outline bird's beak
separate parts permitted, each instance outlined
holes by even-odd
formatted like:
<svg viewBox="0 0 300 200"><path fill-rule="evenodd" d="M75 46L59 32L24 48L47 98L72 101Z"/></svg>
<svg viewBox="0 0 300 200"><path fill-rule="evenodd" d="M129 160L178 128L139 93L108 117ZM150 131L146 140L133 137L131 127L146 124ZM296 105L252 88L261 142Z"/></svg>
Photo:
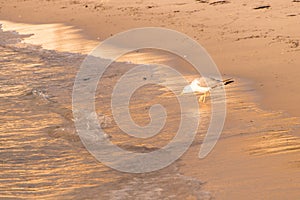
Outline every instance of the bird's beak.
<svg viewBox="0 0 300 200"><path fill-rule="evenodd" d="M182 92L178 95L181 96L185 93Z"/></svg>

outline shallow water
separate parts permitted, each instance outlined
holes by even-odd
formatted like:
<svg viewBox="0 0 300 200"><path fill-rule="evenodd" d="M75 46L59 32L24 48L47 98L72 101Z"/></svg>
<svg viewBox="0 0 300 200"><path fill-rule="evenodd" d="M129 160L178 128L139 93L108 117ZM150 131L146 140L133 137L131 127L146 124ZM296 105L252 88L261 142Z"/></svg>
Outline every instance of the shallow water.
<svg viewBox="0 0 300 200"><path fill-rule="evenodd" d="M29 35L21 35L16 32L0 30L0 55L1 59L0 84L0 112L1 176L0 197L26 199L30 198L51 199L126 199L208 199L212 197L209 191L204 191L202 181L179 173L180 169L192 162L192 159L180 159L168 167L155 172L144 174L132 174L122 173L107 167L96 160L84 147L75 131L71 107L73 83L78 69L90 47L77 48L81 40L75 37L78 42L66 49L53 49L35 45L40 43L29 44ZM96 92L96 108L101 126L111 138L114 143L128 150L138 152L147 152L155 150L167 144L176 132L180 118L176 105L177 101L174 94L160 87L150 85L134 93L131 105L132 117L141 127L149 122L148 108L155 103L161 103L169 113L166 127L156 136L145 140L130 138L118 128L112 116L110 105L110 95L114 85L121 76L135 65L132 63L148 63L154 60L163 64L169 64L179 69L181 65L186 64L183 60L162 52L152 52L144 51L125 56L111 66L99 82L106 89ZM291 151L299 151L300 147L298 138L288 135L299 123L298 119L286 117L280 112L269 112L259 109L256 104L249 101L255 93L242 79L236 79L236 83L227 89L227 98L229 123L226 124L222 137L233 137L240 134L253 134L259 132L268 136L267 141L248 148L249 152L255 155L259 155L271 153L285 153ZM210 102L201 106L201 122L196 138L191 147L191 152L198 152L210 119ZM74 32L60 26L45 26L61 30L62 35ZM189 81L195 78L192 70L182 69ZM239 113L255 113L255 120L244 117ZM40 28L32 26L27 34ZM77 53L68 49L80 49ZM290 143L284 143L288 138Z"/></svg>
<svg viewBox="0 0 300 200"><path fill-rule="evenodd" d="M90 40L83 37L80 30L73 27L58 23L54 24L36 24L16 23L8 21L4 21L0 20L0 24L2 24L2 31L15 31L28 37L23 37L22 43L27 43L41 46L44 49L51 50L55 50L63 52L80 53L86 54L90 52L98 43L98 41Z"/></svg>
<svg viewBox="0 0 300 200"><path fill-rule="evenodd" d="M3 198L52 198L70 199L97 198L126 199L134 196L145 199L170 198L177 196L193 195L198 198L209 195L201 190L201 181L180 175L175 165L163 171L139 175L133 175L121 173L104 166L92 157L83 146L75 131L72 119L71 102L72 87L77 70L85 56L82 54L47 50L39 46L26 43L21 40L29 35L20 35L16 32L1 31L0 51L1 57L1 77L0 81L1 109L0 126L1 140L1 184L0 193ZM113 138L126 148L139 151L152 148L142 145L130 144L126 138L122 141L122 135L115 128L112 121L102 121L110 117L102 115L99 120L104 123L103 127L108 129ZM134 66L130 64L122 63L114 65L118 68L123 65ZM109 72L104 78L111 80L110 76L116 76ZM102 112L108 112L104 106L98 106ZM181 187L180 193L172 188ZM195 186L191 189L187 187L187 183ZM175 186L168 185L176 179ZM101 101L107 101L103 97Z"/></svg>

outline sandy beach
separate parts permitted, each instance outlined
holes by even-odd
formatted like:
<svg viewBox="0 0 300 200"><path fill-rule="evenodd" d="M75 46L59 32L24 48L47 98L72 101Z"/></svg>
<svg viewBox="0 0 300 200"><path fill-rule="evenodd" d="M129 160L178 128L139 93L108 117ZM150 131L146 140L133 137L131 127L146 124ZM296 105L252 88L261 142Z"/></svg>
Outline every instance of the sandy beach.
<svg viewBox="0 0 300 200"><path fill-rule="evenodd" d="M2 26L0 45L3 53L1 63L1 108L2 112L1 123L1 174L0 199L30 199L38 197L42 199L296 199L300 198L300 135L299 131L300 119L300 58L300 1L292 0L284 2L278 0L254 2L249 0L235 1L165 0L161 1L125 0L116 1L76 0L72 1L62 0L45 1L33 0L21 1L0 1L0 22ZM232 77L236 81L226 88L227 102L227 113L225 125L220 139L211 153L205 159L198 159L198 154L209 120L210 102L204 106L204 116L195 140L188 151L176 162L165 169L147 174L132 175L115 171L99 164L84 148L75 132L72 120L71 99L73 82L79 66L86 54L102 41L129 28L164 27L184 33L202 45L213 59L224 77ZM175 97L149 87L145 89L150 95L146 104L138 98L135 103L146 108L141 111L139 106L133 108L135 112L134 119L142 125L149 121L149 115L143 111L159 101L170 110L170 125L162 130L162 135L142 141L136 140L129 141L127 137L117 135L120 131L111 120L105 129L115 143L126 149L137 151L146 151L162 147L172 137L179 119L174 108L177 104ZM99 97L98 111L108 116L112 115L109 99L111 87L125 71L121 66L131 69L133 63L138 63L158 61L186 71L189 80L195 79L193 73L185 68L187 64L182 60L160 52L153 54L146 51L125 56L114 63L112 68L99 83L108 84L103 95ZM39 100L32 91L45 88L50 95ZM21 34L34 34L25 36L12 36L10 31L15 31ZM19 140L18 132L29 136ZM36 137L35 143L30 144L31 139ZM40 129L34 128L35 120ZM32 118L21 118L32 114ZM130 64L123 64L130 59ZM24 91L31 93L24 96ZM6 41L14 41L12 45ZM28 47L24 43L34 45ZM34 75L32 79L27 73ZM28 151L31 155L26 159ZM17 88L12 85L20 84ZM143 94L137 93L136 97Z"/></svg>

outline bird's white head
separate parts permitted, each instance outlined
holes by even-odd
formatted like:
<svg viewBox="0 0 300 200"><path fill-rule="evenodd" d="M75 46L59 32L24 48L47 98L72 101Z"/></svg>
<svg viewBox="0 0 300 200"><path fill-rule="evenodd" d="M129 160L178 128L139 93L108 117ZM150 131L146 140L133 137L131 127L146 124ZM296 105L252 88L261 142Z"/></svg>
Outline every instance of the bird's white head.
<svg viewBox="0 0 300 200"><path fill-rule="evenodd" d="M194 92L191 86L189 85L187 86L185 86L181 93L182 94L193 93Z"/></svg>

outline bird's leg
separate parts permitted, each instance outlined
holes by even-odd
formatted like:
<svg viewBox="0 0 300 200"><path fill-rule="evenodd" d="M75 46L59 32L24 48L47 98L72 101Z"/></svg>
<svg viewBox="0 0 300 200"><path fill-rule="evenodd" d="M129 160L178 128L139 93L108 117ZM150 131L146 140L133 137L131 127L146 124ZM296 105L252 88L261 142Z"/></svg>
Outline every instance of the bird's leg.
<svg viewBox="0 0 300 200"><path fill-rule="evenodd" d="M198 102L202 102L203 101L202 98L203 100L203 96L202 94L199 98Z"/></svg>
<svg viewBox="0 0 300 200"><path fill-rule="evenodd" d="M205 103L206 97L206 93L204 93L203 98L203 103Z"/></svg>
<svg viewBox="0 0 300 200"><path fill-rule="evenodd" d="M204 94L200 96L199 101L200 103L200 101L204 103L205 103L207 94L209 94L209 92L205 92Z"/></svg>
<svg viewBox="0 0 300 200"><path fill-rule="evenodd" d="M199 101L199 102L203 102L204 104L205 100L206 94L205 92L204 94L200 96Z"/></svg>

